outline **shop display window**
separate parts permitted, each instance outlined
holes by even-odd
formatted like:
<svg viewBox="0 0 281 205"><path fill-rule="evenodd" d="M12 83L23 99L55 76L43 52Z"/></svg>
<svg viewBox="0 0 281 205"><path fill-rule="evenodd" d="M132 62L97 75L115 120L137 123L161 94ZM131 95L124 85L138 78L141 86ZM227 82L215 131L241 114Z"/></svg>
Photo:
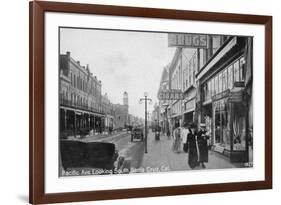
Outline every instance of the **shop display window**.
<svg viewBox="0 0 281 205"><path fill-rule="evenodd" d="M226 73L222 72L222 91L221 89L222 93L225 89L225 74Z"/></svg>
<svg viewBox="0 0 281 205"><path fill-rule="evenodd" d="M218 76L215 76L215 94L218 94L219 93L219 89L218 86L219 88L218 81Z"/></svg>
<svg viewBox="0 0 281 205"><path fill-rule="evenodd" d="M237 103L233 104L233 124L232 122L233 130L233 150L245 150L246 148L246 119L246 112L244 107L242 103Z"/></svg>
<svg viewBox="0 0 281 205"><path fill-rule="evenodd" d="M222 78L222 73L219 73L218 84L219 84L218 89L218 93L221 93L222 91L222 81L223 83Z"/></svg>
<svg viewBox="0 0 281 205"><path fill-rule="evenodd" d="M233 65L230 65L228 68L228 89L230 89L230 91L233 87Z"/></svg>
<svg viewBox="0 0 281 205"><path fill-rule="evenodd" d="M239 74L240 76L239 69L239 61L236 61L234 64L234 80L235 82L239 82L240 81L240 77Z"/></svg>
<svg viewBox="0 0 281 205"><path fill-rule="evenodd" d="M227 103L226 99L220 99L222 100L215 101L213 104L213 108L214 126L214 139L215 144L219 144L219 145L224 147L229 150L230 148L230 141L229 122L229 113L228 108L226 103Z"/></svg>
<svg viewBox="0 0 281 205"><path fill-rule="evenodd" d="M246 58L242 57L240 59L240 67L239 71L240 81L244 81L245 77L246 68L245 59Z"/></svg>
<svg viewBox="0 0 281 205"><path fill-rule="evenodd" d="M215 93L213 92L215 91L214 84L214 78L212 78L211 81L211 96L214 96Z"/></svg>
<svg viewBox="0 0 281 205"><path fill-rule="evenodd" d="M212 96L216 95L225 91L229 89L229 90L233 89L234 85L234 82L243 82L245 78L245 59L246 58L242 57L241 58L237 60L226 68L217 74L208 81L207 82L203 84L202 89L203 87L203 93L204 101L211 99Z"/></svg>
<svg viewBox="0 0 281 205"><path fill-rule="evenodd" d="M228 88L228 72L226 68L223 72L224 76L223 86L224 84L223 89L223 90L227 90Z"/></svg>
<svg viewBox="0 0 281 205"><path fill-rule="evenodd" d="M207 100L211 99L211 80L208 80L207 83Z"/></svg>

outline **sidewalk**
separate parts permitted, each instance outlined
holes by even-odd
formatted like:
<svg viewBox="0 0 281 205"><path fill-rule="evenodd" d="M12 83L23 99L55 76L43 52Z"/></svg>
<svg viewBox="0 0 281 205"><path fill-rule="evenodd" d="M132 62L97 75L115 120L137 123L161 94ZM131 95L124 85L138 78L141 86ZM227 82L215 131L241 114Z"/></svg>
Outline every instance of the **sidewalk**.
<svg viewBox="0 0 281 205"><path fill-rule="evenodd" d="M182 151L179 153L174 153L171 148L173 141L171 137L170 141L166 136L161 135L160 141L154 141L154 133L149 133L148 138L148 153L144 155L142 165L145 169L149 170L172 171L176 171L191 170L188 164L188 154ZM205 163L206 169L212 169L233 168L241 167L236 164L232 164L227 158L219 154L209 150L209 162ZM195 169L202 169L200 166Z"/></svg>

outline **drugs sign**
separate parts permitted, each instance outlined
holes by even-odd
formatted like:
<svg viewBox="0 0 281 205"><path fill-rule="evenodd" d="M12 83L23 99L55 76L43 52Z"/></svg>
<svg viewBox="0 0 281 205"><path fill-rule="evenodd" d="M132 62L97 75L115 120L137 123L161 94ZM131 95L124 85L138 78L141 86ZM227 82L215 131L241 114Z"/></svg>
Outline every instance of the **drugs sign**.
<svg viewBox="0 0 281 205"><path fill-rule="evenodd" d="M183 94L181 90L171 89L169 90L163 90L159 92L158 97L159 100L180 100L184 99Z"/></svg>
<svg viewBox="0 0 281 205"><path fill-rule="evenodd" d="M168 46L171 47L183 47L200 48L207 48L207 35L199 34L179 34L172 33L168 34Z"/></svg>

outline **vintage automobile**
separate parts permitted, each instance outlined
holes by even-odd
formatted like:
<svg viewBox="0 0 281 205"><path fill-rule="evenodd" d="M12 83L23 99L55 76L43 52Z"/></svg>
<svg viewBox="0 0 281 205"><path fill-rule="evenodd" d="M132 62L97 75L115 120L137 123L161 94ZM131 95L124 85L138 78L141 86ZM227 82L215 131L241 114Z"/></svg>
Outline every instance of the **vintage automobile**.
<svg viewBox="0 0 281 205"><path fill-rule="evenodd" d="M145 140L144 139L144 131L142 127L135 127L132 129L131 136L131 142L132 142L136 139L140 140L141 141Z"/></svg>
<svg viewBox="0 0 281 205"><path fill-rule="evenodd" d="M94 168L106 170L114 170L115 168L114 164L118 158L118 152L115 147L115 144L108 142L86 142L79 140L60 140L61 163L64 170L71 168Z"/></svg>

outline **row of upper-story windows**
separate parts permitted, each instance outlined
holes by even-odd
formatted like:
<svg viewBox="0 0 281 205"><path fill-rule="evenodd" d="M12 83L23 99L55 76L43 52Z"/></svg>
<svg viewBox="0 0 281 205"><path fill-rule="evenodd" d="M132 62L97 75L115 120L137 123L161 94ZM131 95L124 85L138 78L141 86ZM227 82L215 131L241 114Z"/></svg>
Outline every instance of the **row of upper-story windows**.
<svg viewBox="0 0 281 205"><path fill-rule="evenodd" d="M211 35L207 37L210 38L209 47L206 49L202 49L202 48L195 50L191 58L188 58L184 53L185 50L183 48L183 54L182 56L184 64L183 67L184 67L183 74L183 90L185 90L191 86L195 84L196 76L200 69L204 68L203 67L207 62L218 50L222 45L229 37L230 36Z"/></svg>
<svg viewBox="0 0 281 205"><path fill-rule="evenodd" d="M86 83L85 79L81 78L81 77L76 75L71 72L71 86L72 86L82 91L87 92L87 81Z"/></svg>
<svg viewBox="0 0 281 205"><path fill-rule="evenodd" d="M244 82L246 72L246 68L245 59L243 56L236 60L227 67L225 68L210 79L205 83L204 83L202 88L203 96L203 101L207 101L207 100L211 99L211 97L217 94L221 93L226 90L229 89L231 90L234 86L235 81L236 82Z"/></svg>
<svg viewBox="0 0 281 205"><path fill-rule="evenodd" d="M88 81L83 78L80 77L71 72L70 77L71 82L71 86L80 90L84 92L86 92L93 95L94 96L100 96L101 89L100 85L98 85L92 80L90 80Z"/></svg>
<svg viewBox="0 0 281 205"><path fill-rule="evenodd" d="M60 94L60 102L65 105L76 106L78 106L83 107L88 109L90 108L100 110L101 106L97 100L97 102L93 100L86 97L84 97L78 94L67 92L69 91L62 90Z"/></svg>
<svg viewBox="0 0 281 205"><path fill-rule="evenodd" d="M88 104L88 99L85 99L87 98L81 96L74 93L70 93L66 91L62 91L61 93L61 97L62 103L69 105L76 106L76 105L81 106L87 106Z"/></svg>
<svg viewBox="0 0 281 205"><path fill-rule="evenodd" d="M61 104L66 105L81 107L87 109L100 111L105 112L111 114L114 112L114 109L111 103L109 102L100 104L88 99L88 98L78 95L80 94L71 93L71 95L68 91L62 90L60 94L60 100Z"/></svg>

